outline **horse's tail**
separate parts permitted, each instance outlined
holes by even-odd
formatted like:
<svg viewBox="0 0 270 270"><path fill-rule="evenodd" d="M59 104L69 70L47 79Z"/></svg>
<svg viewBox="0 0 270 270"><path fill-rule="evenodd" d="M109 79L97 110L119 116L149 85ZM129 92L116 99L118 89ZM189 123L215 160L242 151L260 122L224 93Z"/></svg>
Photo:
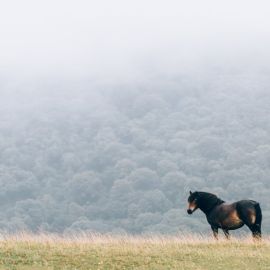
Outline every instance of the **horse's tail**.
<svg viewBox="0 0 270 270"><path fill-rule="evenodd" d="M261 226L262 218L262 213L260 205L257 201L254 206L255 208L256 213L256 217L255 224Z"/></svg>

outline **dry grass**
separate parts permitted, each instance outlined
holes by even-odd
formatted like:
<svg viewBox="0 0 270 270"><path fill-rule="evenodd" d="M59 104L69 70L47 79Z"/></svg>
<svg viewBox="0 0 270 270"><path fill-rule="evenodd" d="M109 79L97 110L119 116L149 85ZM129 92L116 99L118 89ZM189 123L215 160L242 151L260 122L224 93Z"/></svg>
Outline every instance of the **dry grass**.
<svg viewBox="0 0 270 270"><path fill-rule="evenodd" d="M0 269L91 269L270 269L270 238L266 236L262 242L255 242L249 237L234 238L230 241L224 240L216 241L211 237L204 237L200 235L159 236L155 235L149 236L137 236L123 235L119 236L92 234L84 234L67 236L63 237L58 235L42 233L38 235L26 233L22 233L15 235L2 235L0 239Z"/></svg>

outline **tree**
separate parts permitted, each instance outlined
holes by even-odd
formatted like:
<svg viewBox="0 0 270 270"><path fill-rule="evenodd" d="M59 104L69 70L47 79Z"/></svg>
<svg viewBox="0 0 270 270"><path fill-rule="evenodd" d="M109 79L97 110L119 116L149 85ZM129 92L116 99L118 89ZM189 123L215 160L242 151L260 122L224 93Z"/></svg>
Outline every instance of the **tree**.
<svg viewBox="0 0 270 270"><path fill-rule="evenodd" d="M79 174L76 174L69 182L67 187L68 193L74 201L75 202L82 205L87 203L96 201L101 197L102 197L104 191L103 186L101 181L95 173L91 171L87 171Z"/></svg>

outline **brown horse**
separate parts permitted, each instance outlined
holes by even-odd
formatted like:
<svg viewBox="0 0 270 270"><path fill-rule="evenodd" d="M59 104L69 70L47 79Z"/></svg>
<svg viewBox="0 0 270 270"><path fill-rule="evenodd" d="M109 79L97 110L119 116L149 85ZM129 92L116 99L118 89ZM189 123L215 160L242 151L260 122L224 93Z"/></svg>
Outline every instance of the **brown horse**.
<svg viewBox="0 0 270 270"><path fill-rule="evenodd" d="M260 206L258 202L251 200L243 200L235 202L231 204L226 203L215 195L210 193L204 192L190 192L188 200L188 206L187 213L191 214L198 208L202 210L205 214L208 222L211 226L214 236L217 240L218 236L218 228L222 229L227 239L229 239L229 230L234 230L240 228L245 225L251 230L252 234L255 239L261 239L261 230L262 214Z"/></svg>

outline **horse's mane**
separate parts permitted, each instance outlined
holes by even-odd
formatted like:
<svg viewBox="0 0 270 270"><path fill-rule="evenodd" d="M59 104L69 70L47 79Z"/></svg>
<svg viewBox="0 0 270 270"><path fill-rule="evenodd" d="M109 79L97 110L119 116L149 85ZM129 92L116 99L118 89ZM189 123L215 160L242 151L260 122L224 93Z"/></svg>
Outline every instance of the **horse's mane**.
<svg viewBox="0 0 270 270"><path fill-rule="evenodd" d="M199 204L199 206L203 212L208 213L216 206L226 202L219 198L215 195L211 193L205 192L198 192Z"/></svg>

